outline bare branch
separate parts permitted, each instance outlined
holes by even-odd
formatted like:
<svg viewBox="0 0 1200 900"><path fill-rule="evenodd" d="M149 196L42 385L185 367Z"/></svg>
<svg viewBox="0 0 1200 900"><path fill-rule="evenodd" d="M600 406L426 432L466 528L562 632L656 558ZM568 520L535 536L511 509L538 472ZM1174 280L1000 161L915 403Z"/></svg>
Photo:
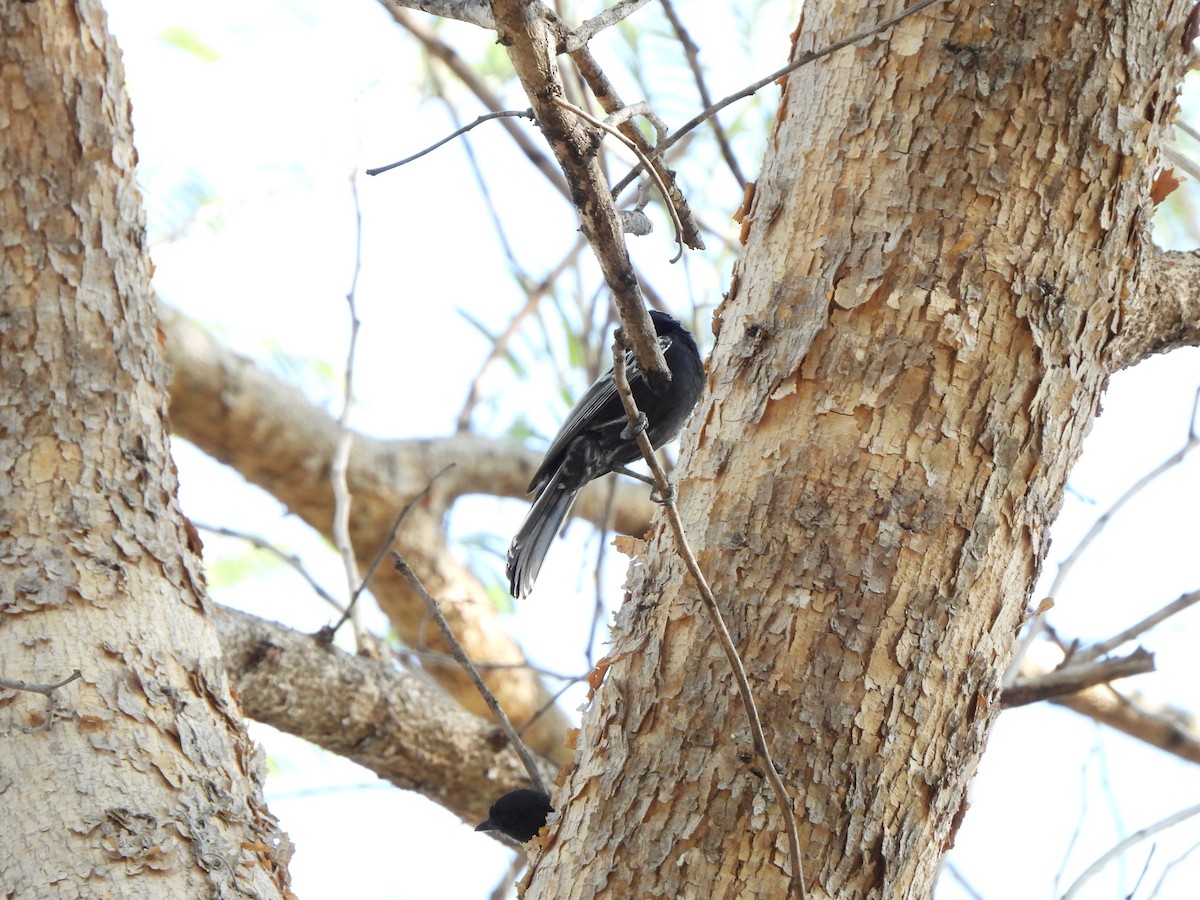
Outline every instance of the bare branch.
<svg viewBox="0 0 1200 900"><path fill-rule="evenodd" d="M1133 284L1133 294L1122 306L1123 316L1118 333L1107 349L1107 361L1112 372L1129 367L1152 355L1167 352L1178 347L1200 345L1200 250L1181 252L1156 250L1147 239L1137 277Z"/></svg>
<svg viewBox="0 0 1200 900"><path fill-rule="evenodd" d="M357 762L401 788L418 791L473 824L484 817L491 797L525 785L525 772L515 753L495 748L496 727L479 717L466 712L423 678L395 670L392 666L346 653L293 630L241 612L222 608L213 618L221 643L225 665L247 715ZM543 777L553 778L554 766L543 764Z"/></svg>
<svg viewBox="0 0 1200 900"><path fill-rule="evenodd" d="M1146 900L1153 900L1160 895L1161 890L1174 868L1187 860L1187 858L1200 849L1200 841L1195 843L1165 866L1153 890Z"/></svg>
<svg viewBox="0 0 1200 900"><path fill-rule="evenodd" d="M672 0L660 0L663 9L684 50L685 56L697 87L702 105L707 109L713 104L699 60L699 49L684 26L675 9ZM716 114L711 117L711 125L721 153L738 185L744 191L747 181L734 154L727 135Z"/></svg>
<svg viewBox="0 0 1200 900"><path fill-rule="evenodd" d="M473 122L459 128L446 137L438 141L415 154L395 162L378 167L365 170L366 174L374 176L408 164L430 153L451 141L465 134L484 122L495 119L508 117L515 118L519 117L534 120L532 109L525 110L502 110L481 115Z"/></svg>
<svg viewBox="0 0 1200 900"><path fill-rule="evenodd" d="M615 5L586 21L565 36L560 48L560 52L572 53L582 48L597 34L604 29L616 24L643 6L649 0L620 0Z"/></svg>
<svg viewBox="0 0 1200 900"><path fill-rule="evenodd" d="M345 613L345 607L320 585L307 570L298 556L287 552L261 537L229 528L211 525L193 521L193 525L200 530L245 541L257 548L273 555L294 569L310 586L316 595L332 606L340 613Z"/></svg>
<svg viewBox="0 0 1200 900"><path fill-rule="evenodd" d="M580 237L555 268L528 292L525 304L511 319L505 329L495 340L486 358L471 383L467 397L457 419L457 431L462 432L469 430L471 413L478 400L481 381L494 364L504 356L510 343L519 331L523 321L535 311L542 298L550 292L559 278L577 259L579 254L586 245L586 240Z"/></svg>
<svg viewBox="0 0 1200 900"><path fill-rule="evenodd" d="M663 152L691 131L733 103L753 95L759 90L802 67L890 28L904 19L942 0L918 0L912 6L848 37L828 45L818 50L802 54L787 65L713 104L678 129L658 149ZM618 193L631 182L640 170L640 166L635 168L613 187L614 193Z"/></svg>
<svg viewBox="0 0 1200 900"><path fill-rule="evenodd" d="M1073 693L1098 684L1104 684L1114 680L1154 671L1154 655L1140 648L1128 656L1078 664L1073 662L1043 675L1019 679L1004 689L1001 702L1003 707L1011 708Z"/></svg>
<svg viewBox="0 0 1200 900"><path fill-rule="evenodd" d="M431 55L442 62L476 97L485 107L493 112L504 111L505 105L500 98L461 56L431 29L404 10L392 5L388 5L394 19L420 42ZM563 176L554 162L525 131L507 118L501 118L501 124L526 157L566 199L570 199ZM490 8L488 14L489 23L486 27L491 28Z"/></svg>
<svg viewBox="0 0 1200 900"><path fill-rule="evenodd" d="M1104 868L1107 864L1144 840L1200 814L1200 803L1179 811L1157 822L1130 835L1118 843L1089 866L1071 885L1062 896L1062 900L1071 900L1079 895L1084 885Z"/></svg>
<svg viewBox="0 0 1200 900"><path fill-rule="evenodd" d="M491 0L500 44L505 45L518 77L533 106L534 112L568 182L571 199L577 210L583 234L589 240L641 368L654 388L665 386L670 377L651 322L643 306L637 278L630 261L621 222L596 152L598 145L597 136L574 115L559 107L555 101L566 94L555 50L561 29L541 3L533 4L520 0Z"/></svg>
<svg viewBox="0 0 1200 900"><path fill-rule="evenodd" d="M69 676L55 683L47 684L30 683L20 680L0 679L0 687L10 690L38 693L48 696L55 690L72 682L82 676L81 670L76 669Z"/></svg>
<svg viewBox="0 0 1200 900"><path fill-rule="evenodd" d="M296 390L219 345L210 335L166 308L159 307L165 352L174 370L170 410L173 433L240 471L242 476L269 491L293 512L328 538L333 500L327 472L339 437L336 422ZM538 455L500 442L463 435L449 439L387 442L360 436L355 441L347 474L355 493L355 514L350 522L354 545L364 554L359 563L365 567L395 520L397 510L426 488L432 476L452 461L460 464L439 482L430 499L415 506L398 540L399 548L432 590L464 599L446 613L456 617L455 631L470 638L470 656L495 662L517 662L525 658L499 622L499 614L476 577L449 553L443 526L446 506L462 493L501 493L520 498L539 461ZM388 566L381 567L369 586L402 641L415 648L425 647L424 605L404 580ZM525 721L551 694L527 669L491 672L489 683L514 719ZM484 709L473 687L457 667L432 664L428 673L468 709ZM555 710L526 739L541 752L564 760L563 737L568 720ZM618 522L636 529L649 520L649 504L643 497L634 501L644 511L640 524L625 521L623 501L635 493L632 489L620 493ZM586 498L592 515L597 514L599 496ZM434 650L446 650L436 634Z"/></svg>
<svg viewBox="0 0 1200 900"><path fill-rule="evenodd" d="M667 188L657 171L635 141L625 136L618 128L606 121L599 120L582 109L559 98L554 98L554 102L562 108L570 111L594 126L617 138L630 149L650 172L666 202L675 230L678 252L669 262L675 263L682 257L684 250L680 217L670 202ZM643 103L631 107L627 107L612 116L618 116L622 113L626 114L618 119L622 123L628 122L634 114L651 115L649 107Z"/></svg>
<svg viewBox="0 0 1200 900"><path fill-rule="evenodd" d="M494 28L491 10L487 0L383 0L384 5L396 16L404 14L404 10L413 9L436 16L465 22L490 30Z"/></svg>
<svg viewBox="0 0 1200 900"><path fill-rule="evenodd" d="M1099 684L1071 694L1048 698L1048 702L1070 709L1095 721L1122 732L1149 745L1191 762L1200 763L1200 724L1192 714L1135 694L1125 694L1109 684ZM1065 655L1061 647L1048 640L1034 645L1021 670L1023 679L1034 681L1064 666ZM1010 705L1007 688L1002 695L1002 702L1006 707Z"/></svg>
<svg viewBox="0 0 1200 900"><path fill-rule="evenodd" d="M331 528L335 545L342 560L347 584L347 595L356 599L361 591L359 572L352 538L349 527L350 511L353 500L347 481L347 471L354 434L349 427L349 419L354 403L354 373L357 345L361 322L357 314L356 292L362 261L362 218L357 185L357 173L352 173L350 181L355 213L355 258L351 281L346 297L350 329L343 379L344 389L342 407L337 424L339 434L329 473L334 502ZM366 653L371 643L369 634L357 610L355 602L351 598L342 617L342 623L348 617L352 619L356 643L360 654Z"/></svg>
<svg viewBox="0 0 1200 900"><path fill-rule="evenodd" d="M1146 699L1126 697L1111 687L1106 685L1091 688L1077 693L1048 701L1069 709L1186 761L1200 764L1200 725L1189 714L1179 710L1162 707L1155 709Z"/></svg>
<svg viewBox="0 0 1200 900"><path fill-rule="evenodd" d="M677 214L682 225L682 240L691 249L704 249L704 243L699 227L689 205L678 186L674 172L666 164L659 147L651 147L642 132L631 124L627 122L619 126L622 133L636 144L649 159L661 183L667 185L668 192L663 199ZM588 48L584 47L570 56L604 111L609 115L616 114L626 106ZM612 196L616 198L633 177L629 178L612 189ZM642 170L640 166L633 169L634 175Z"/></svg>
<svg viewBox="0 0 1200 900"><path fill-rule="evenodd" d="M1135 639L1148 630L1200 601L1200 589L1181 596L1161 609L1111 638L1072 654L1071 661L1072 666L1097 659L1110 652L1123 644Z"/></svg>
<svg viewBox="0 0 1200 900"><path fill-rule="evenodd" d="M522 740L495 696L487 687L456 637L441 610L440 604L430 595L416 574L398 553L392 552L396 567L409 581L424 601L428 611L446 640L456 661L468 675L523 763L532 784L544 793L548 793L547 780L543 779L537 762Z"/></svg>
<svg viewBox="0 0 1200 900"><path fill-rule="evenodd" d="M455 463L450 463L431 478L425 489L411 498L399 512L361 580L354 589L350 599L349 607L343 614L337 624L328 629L325 638L329 642L351 614L353 607L370 582L396 537L401 525L414 507L428 496L435 483L440 477L454 468Z"/></svg>
<svg viewBox="0 0 1200 900"><path fill-rule="evenodd" d="M1200 181L1200 165L1184 153L1170 146L1163 146L1162 152L1174 166L1180 169L1194 180ZM1178 128L1181 123L1176 123Z"/></svg>
<svg viewBox="0 0 1200 900"><path fill-rule="evenodd" d="M959 885L970 900L984 900L983 896L973 887L962 872L946 857L943 857L942 872L949 874Z"/></svg>
<svg viewBox="0 0 1200 900"><path fill-rule="evenodd" d="M1107 509L1097 518L1084 536L1063 561L1059 563L1055 577L1047 593L1050 598L1056 597L1074 565L1117 513L1132 499L1158 478L1185 460L1188 455L1200 445L1200 437L1196 430L1197 409L1200 404L1200 388L1194 398L1185 442L1178 451L1136 481ZM1015 652L1004 680L1007 685L1015 679L1027 653L1045 626L1045 617L1038 617L1031 624Z"/></svg>

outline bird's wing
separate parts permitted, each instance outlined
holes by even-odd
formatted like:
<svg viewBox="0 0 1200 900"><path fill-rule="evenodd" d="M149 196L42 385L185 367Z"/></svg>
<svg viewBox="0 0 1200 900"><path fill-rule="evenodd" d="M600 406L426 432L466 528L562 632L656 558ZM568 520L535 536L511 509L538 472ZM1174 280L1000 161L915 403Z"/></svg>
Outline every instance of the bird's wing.
<svg viewBox="0 0 1200 900"><path fill-rule="evenodd" d="M577 401L544 455L543 462L532 479L528 490L533 491L546 483L562 462L563 457L573 441L585 431L598 431L626 421L624 410L617 393L613 372L611 368L593 383ZM644 379L634 353L626 351L624 355L627 376L631 385ZM665 355L672 342L670 337L659 337L659 345Z"/></svg>

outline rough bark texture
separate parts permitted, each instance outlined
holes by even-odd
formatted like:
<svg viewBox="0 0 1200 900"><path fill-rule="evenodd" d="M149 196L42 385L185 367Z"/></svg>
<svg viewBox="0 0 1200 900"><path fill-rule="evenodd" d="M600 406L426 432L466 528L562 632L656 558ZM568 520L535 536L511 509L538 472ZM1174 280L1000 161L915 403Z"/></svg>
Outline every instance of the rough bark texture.
<svg viewBox="0 0 1200 900"><path fill-rule="evenodd" d="M1148 191L1182 66L1178 32L1190 4L1175 3L947 3L791 76L750 215L744 253L719 316L707 396L683 444L681 506L690 535L746 661L775 753L798 800L810 897L926 897L965 807L965 790L983 750L1025 601L1046 549L1047 530L1112 366L1105 350L1123 332L1122 304L1150 253ZM726 665L665 535L659 533L619 615L612 670L585 718L577 762L554 801L563 814L533 870L528 897L784 897L788 864L778 810L759 773ZM894 4L810 2L796 36L796 51L812 50L894 12Z"/></svg>
<svg viewBox="0 0 1200 900"><path fill-rule="evenodd" d="M313 637L243 613L225 610L215 618L227 668L247 715L357 762L403 789L418 791L474 825L486 818L491 800L511 790L528 785L529 777L499 728L463 710L435 686L418 676L326 646ZM553 780L557 767L545 762L542 775L548 784Z"/></svg>
<svg viewBox="0 0 1200 900"><path fill-rule="evenodd" d="M166 369L160 357L129 115L119 56L96 3L43 2L0 5L0 107L4 137L0 147L0 215L4 248L0 319L0 676L10 682L53 684L78 669L82 677L47 694L0 687L0 789L5 817L0 850L0 893L10 897L278 897L287 894L288 843L262 802L260 758L247 738L220 659L194 541L178 508L166 426Z"/></svg>

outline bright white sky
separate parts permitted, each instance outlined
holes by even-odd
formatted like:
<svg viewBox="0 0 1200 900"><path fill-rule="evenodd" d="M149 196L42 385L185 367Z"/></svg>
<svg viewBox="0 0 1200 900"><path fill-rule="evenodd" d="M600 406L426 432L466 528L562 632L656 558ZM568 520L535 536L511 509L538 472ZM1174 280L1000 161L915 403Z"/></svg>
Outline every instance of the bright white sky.
<svg viewBox="0 0 1200 900"><path fill-rule="evenodd" d="M324 4L313 0L191 3L108 0L112 29L125 53L160 295L334 407L348 330L344 298L355 264L350 172L405 157L454 129L440 103L421 99L425 76L413 44L378 3ZM363 266L356 296L361 320L355 427L384 438L448 434L487 346L456 312L458 307L496 328L521 305L460 142L404 169L358 183L364 222ZM1200 771L1051 706L1005 713L994 730L951 861L987 899L1059 895L1090 862L1125 835L1200 799ZM291 870L301 898L484 898L508 866L509 853L422 798L393 789L359 768L263 727L254 728L273 760L268 799L298 848ZM1193 459L1131 503L1077 567L1050 618L1063 635L1102 639L1200 584L1196 509L1200 507L1200 464ZM1074 476L1046 567L1046 580L1095 517L1133 481L1182 445L1200 373L1200 350L1153 360L1115 379ZM521 604L509 623L533 661L558 672L581 673L591 609L589 575L596 544L586 527L576 525L550 556L534 596ZM335 557L307 528L284 516L278 504L187 445L176 444L184 508L194 520L262 534L302 555L323 585L337 593L344 580ZM575 242L575 216L529 169L496 125L474 131L473 145L517 258L539 277ZM757 15L750 61L728 39L737 30L727 6L693 0L677 4L712 71L712 92L719 97L783 63L793 22L786 3L771 2ZM219 571L214 579L217 599L310 631L329 621L330 610L287 574L252 575L229 587ZM1199 612L1193 610L1143 641L1157 656L1159 672L1136 682L1147 694L1197 708ZM634 244L635 256L666 295L712 305L729 273L704 261L669 268L670 237L659 218L655 234ZM502 371L485 387L499 399L476 419L480 428L503 428L516 410L547 409L534 423L551 432L563 410ZM452 524L459 536L485 531L504 544L526 508L520 502L478 498L459 505ZM1200 840L1200 821L1160 837L1136 898L1148 898L1166 866ZM1132 890L1152 845L1149 841L1089 885L1082 897L1121 897ZM667 66L670 43L645 39L664 83L682 99L663 112L677 125L696 111L687 76ZM705 221L720 223L739 199L727 171L714 167ZM1200 873L1200 854L1173 868L1158 897L1193 897ZM480 59L491 43L480 30L451 23L442 34L469 60ZM206 537L209 566L244 553L240 544ZM213 198L189 225L187 194L196 189ZM615 594L624 568L611 552L605 585ZM968 896L950 878L942 878L938 900ZM747 141L741 161L753 178L760 150ZM1194 247L1200 231L1173 227L1170 239ZM465 122L482 112L457 89ZM601 62L615 60L615 44L600 43ZM1200 121L1195 89L1188 97L1190 121ZM621 84L626 100L641 99L637 87ZM555 602L582 590L587 602ZM191 40L211 57L179 48Z"/></svg>

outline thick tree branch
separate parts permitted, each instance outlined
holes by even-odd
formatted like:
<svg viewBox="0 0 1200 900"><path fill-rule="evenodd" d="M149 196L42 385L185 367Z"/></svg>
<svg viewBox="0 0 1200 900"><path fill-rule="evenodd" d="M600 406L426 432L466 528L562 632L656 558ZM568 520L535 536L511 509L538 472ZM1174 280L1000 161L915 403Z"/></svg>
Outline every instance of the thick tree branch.
<svg viewBox="0 0 1200 900"><path fill-rule="evenodd" d="M441 17L465 22L487 29L495 28L491 11L487 0L383 0L384 5L394 12L398 10L411 9Z"/></svg>
<svg viewBox="0 0 1200 900"><path fill-rule="evenodd" d="M329 537L334 504L328 473L340 435L335 420L313 407L296 391L219 346L212 338L169 309L159 307L166 353L173 367L171 418L173 431L265 489L321 533ZM471 490L481 471L499 463L498 448L476 438L462 437L437 443L413 442L399 455L385 442L357 439L350 458L347 480L355 499L349 530L362 567L366 567L386 537L398 511L429 484L435 474L456 459L470 460L476 474L458 475L457 492ZM414 508L395 542L432 590L447 599L446 614L473 658L499 663L523 663L523 654L507 635L481 584L448 553L442 528L443 513L454 494L446 485L453 473L438 481L429 499ZM370 588L402 640L410 647L448 652L436 630L424 629L425 613L421 598L388 566L371 580ZM526 668L491 670L488 682L514 720L523 725L552 696ZM485 708L467 677L454 665L430 664L429 671L465 709L484 715ZM540 752L562 759L566 719L553 711L539 719L527 734L527 741ZM527 468L513 465L507 476L517 482L528 478L536 462L531 457Z"/></svg>
<svg viewBox="0 0 1200 900"><path fill-rule="evenodd" d="M1187 761L1200 763L1200 724L1193 715L1137 695L1126 696L1108 684L1098 684L1072 694L1048 698L1049 702L1065 707ZM1032 683L1054 674L1054 668L1064 658L1061 649L1047 641L1033 646L1022 668L1023 682ZM1006 707L1016 706L1019 695L1010 693L1012 686L1002 694L1002 704ZM1089 668L1074 666L1069 668Z"/></svg>
<svg viewBox="0 0 1200 900"><path fill-rule="evenodd" d="M578 212L583 233L590 242L633 349L644 371L655 384L670 378L648 315L643 306L638 283L627 251L621 222L598 157L600 134L553 101L567 98L557 60L558 28L552 26L550 13L541 3L522 0L492 0L492 11L500 43L506 47L517 75L528 96L544 134L566 178L572 200Z"/></svg>
<svg viewBox="0 0 1200 900"><path fill-rule="evenodd" d="M167 338L165 352L174 370L171 416L175 432L265 488L328 465L325 448L336 442L336 421L310 403L299 390L262 371L253 361L227 350L206 331L160 303L161 324ZM455 467L438 479L437 503L446 505L463 495L484 495L525 499L527 484L541 462L542 452L466 433L444 438L381 441L359 435L357 452L351 459L351 484L381 500L392 515L450 463ZM619 483L612 505L615 531L639 537L649 528L654 507L641 486ZM584 490L572 511L579 519L600 522L610 514L606 490ZM269 459L262 451L269 441L273 451ZM311 488L303 484L295 489L303 494ZM232 412L242 416L237 422L228 419ZM332 505L319 514L331 516Z"/></svg>
<svg viewBox="0 0 1200 900"><path fill-rule="evenodd" d="M1098 686L1079 693L1049 701L1085 716L1187 761L1200 764L1200 723L1193 714L1138 697L1127 698L1108 686Z"/></svg>
<svg viewBox="0 0 1200 900"><path fill-rule="evenodd" d="M1038 676L1018 679L1004 690L1001 703L1006 707L1015 707L1078 692L1086 688L1118 679L1154 671L1154 656L1146 650L1140 648L1128 656L1075 664L1070 664Z"/></svg>
<svg viewBox="0 0 1200 900"><path fill-rule="evenodd" d="M322 644L313 637L235 610L221 609L214 618L228 674L236 687L244 712L255 720L287 732L354 761L401 788L420 792L470 823L484 819L490 802L498 795L527 784L525 770L495 726L463 710L420 678ZM541 767L545 779L552 781L556 767L545 761Z"/></svg>
<svg viewBox="0 0 1200 900"><path fill-rule="evenodd" d="M1147 357L1183 346L1200 346L1200 251L1177 252L1159 251L1151 248L1147 250L1132 296L1122 307L1124 318L1107 352L1109 365L1113 371L1134 365Z"/></svg>

